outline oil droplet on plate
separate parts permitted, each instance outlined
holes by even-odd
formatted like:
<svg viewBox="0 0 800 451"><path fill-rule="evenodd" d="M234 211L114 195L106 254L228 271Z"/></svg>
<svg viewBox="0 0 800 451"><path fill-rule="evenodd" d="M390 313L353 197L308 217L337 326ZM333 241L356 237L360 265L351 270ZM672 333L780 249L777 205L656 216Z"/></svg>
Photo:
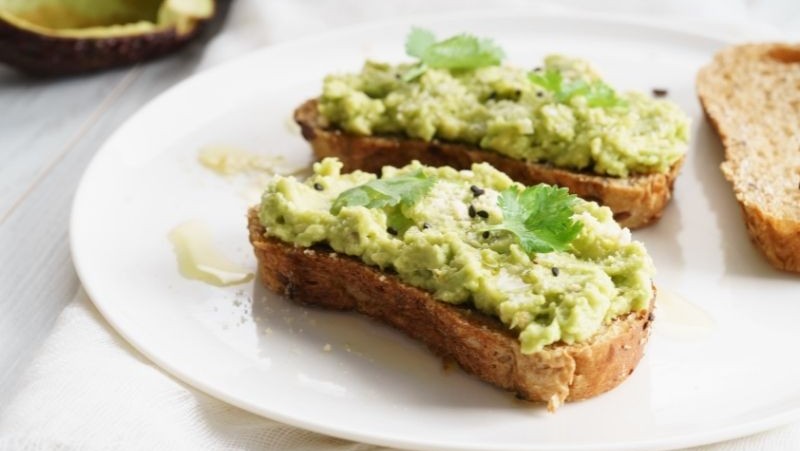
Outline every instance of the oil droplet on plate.
<svg viewBox="0 0 800 451"><path fill-rule="evenodd" d="M287 165L283 156L275 156L252 152L237 147L217 145L219 146L207 146L201 149L198 154L198 161L205 167L223 176L251 173L257 173L269 175L280 174L292 175L306 168L293 168Z"/></svg>
<svg viewBox="0 0 800 451"><path fill-rule="evenodd" d="M679 340L688 341L698 340L707 338L712 334L715 324L713 319L709 313L676 293L664 290L659 290L657 299L656 320L654 331L667 337Z"/></svg>
<svg viewBox="0 0 800 451"><path fill-rule="evenodd" d="M173 249L177 258L180 274L187 279L198 280L216 286L228 286L247 282L253 279L254 274L247 269L234 263L213 247L211 232L207 225L200 221L193 220L182 223L171 230L167 237L173 245Z"/></svg>

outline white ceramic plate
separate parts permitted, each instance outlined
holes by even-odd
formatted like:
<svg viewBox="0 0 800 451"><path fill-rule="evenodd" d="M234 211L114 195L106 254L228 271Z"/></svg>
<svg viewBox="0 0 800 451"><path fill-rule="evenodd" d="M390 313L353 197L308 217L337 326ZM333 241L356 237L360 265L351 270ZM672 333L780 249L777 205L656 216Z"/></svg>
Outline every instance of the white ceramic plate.
<svg viewBox="0 0 800 451"><path fill-rule="evenodd" d="M331 71L356 70L367 56L396 61L403 59L403 41L411 22L372 25L268 48L183 82L139 111L107 141L87 170L75 201L71 227L73 258L84 286L103 315L130 343L170 373L205 392L250 411L294 425L345 438L400 447L434 449L533 449L537 450L666 449L716 441L755 432L800 417L800 366L793 356L800 337L800 285L797 278L772 269L749 242L731 190L718 171L722 151L702 116L694 91L694 74L725 42L703 34L590 16L543 16L516 13L464 14L413 21L446 36L463 30L495 38L507 51L510 62L534 67L546 52L560 52L589 58L617 87L645 90L660 86L693 117L691 150L676 187L675 198L658 224L634 235L646 243L659 269L657 283L663 292L677 293L710 316L710 326L700 315L667 308L656 325L646 358L628 381L612 392L588 401L565 406L553 416L455 370L447 371L424 347L395 332L356 315L305 309L265 292L257 281L230 288L219 288L180 277L166 233L186 219L202 219L212 228L217 246L236 262L255 268L245 231L245 212L250 201L240 181L222 178L197 164L197 148L214 142L283 156L299 165L311 161L308 146L286 123L296 105L319 92L322 76Z"/></svg>

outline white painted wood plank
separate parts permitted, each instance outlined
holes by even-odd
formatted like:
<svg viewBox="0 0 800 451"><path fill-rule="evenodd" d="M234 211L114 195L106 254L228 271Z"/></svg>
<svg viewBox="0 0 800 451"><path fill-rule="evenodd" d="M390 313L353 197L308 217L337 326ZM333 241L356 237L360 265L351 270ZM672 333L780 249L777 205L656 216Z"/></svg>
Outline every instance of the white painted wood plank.
<svg viewBox="0 0 800 451"><path fill-rule="evenodd" d="M60 311L71 300L79 285L69 254L67 228L72 199L81 175L91 158L111 133L142 105L169 87L193 73L201 56L200 50L194 50L138 68L135 76L108 108L104 107L101 115L94 121L84 125L84 130L66 151L63 158L31 190L0 227L0 407L13 393L16 377L49 332Z"/></svg>
<svg viewBox="0 0 800 451"><path fill-rule="evenodd" d="M130 69L125 69L102 74L58 80L28 78L7 70L0 72L0 223L10 209L35 183L45 170L61 156L73 138L96 111L98 107Z"/></svg>

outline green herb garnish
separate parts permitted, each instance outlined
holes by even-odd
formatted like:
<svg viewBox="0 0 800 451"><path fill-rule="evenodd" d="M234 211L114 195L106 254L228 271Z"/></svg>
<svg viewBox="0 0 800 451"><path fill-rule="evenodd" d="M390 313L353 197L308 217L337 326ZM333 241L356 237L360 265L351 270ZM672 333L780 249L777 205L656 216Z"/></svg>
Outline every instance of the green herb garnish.
<svg viewBox="0 0 800 451"><path fill-rule="evenodd" d="M553 95L554 100L560 103L565 103L577 96L582 96L586 98L588 106L593 107L603 107L622 106L627 105L625 101L616 95L615 91L608 85L601 81L588 82L584 80L565 81L560 71L548 70L543 73L535 72L528 73L530 81L548 91Z"/></svg>
<svg viewBox="0 0 800 451"><path fill-rule="evenodd" d="M408 55L419 59L419 63L407 71L403 76L404 81L413 80L430 68L457 69L473 69L488 66L499 65L505 56L504 51L490 39L480 38L467 34L460 34L441 41L437 42L434 34L428 30L414 27L408 35L405 47Z"/></svg>
<svg viewBox="0 0 800 451"><path fill-rule="evenodd" d="M567 189L541 184L520 191L515 185L501 192L498 201L498 205L501 209L503 216L503 223L492 226L487 230L503 230L514 234L519 240L520 245L528 252L545 253L557 250L564 250L567 246L581 231L583 224L572 219L573 211L573 205L576 200L576 196L569 194Z"/></svg>
<svg viewBox="0 0 800 451"><path fill-rule="evenodd" d="M419 169L410 174L382 179L376 179L362 185L343 191L334 201L330 210L331 214L338 214L344 206L364 206L368 208L375 208L392 207L400 205L412 205L428 192L436 181L435 177L427 177L422 170ZM396 216L392 222L400 221Z"/></svg>

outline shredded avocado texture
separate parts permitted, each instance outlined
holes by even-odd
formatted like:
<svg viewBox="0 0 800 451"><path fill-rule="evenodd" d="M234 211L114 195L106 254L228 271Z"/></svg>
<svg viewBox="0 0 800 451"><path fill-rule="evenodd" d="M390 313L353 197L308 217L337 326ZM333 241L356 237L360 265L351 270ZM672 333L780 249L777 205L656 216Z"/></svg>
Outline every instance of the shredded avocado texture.
<svg viewBox="0 0 800 451"><path fill-rule="evenodd" d="M507 66L491 66L472 69L428 69L410 81L405 75L415 67L410 64L393 65L367 61L360 73L328 75L325 79L318 110L329 123L348 132L361 135L397 134L429 141L436 139L473 144L523 161L548 163L556 166L611 176L626 177L632 174L664 173L685 154L688 143L689 119L674 103L635 92L617 93L605 83L586 61L553 54L545 58L543 66L533 71Z"/></svg>
<svg viewBox="0 0 800 451"><path fill-rule="evenodd" d="M404 282L427 291L439 301L455 304L466 304L495 317L519 336L523 353L534 353L555 342L571 344L589 340L605 323L622 314L646 309L653 295L651 282L654 272L651 260L642 244L632 240L629 231L615 223L608 208L576 198L572 204L572 220L581 224L580 230L563 249L542 253L526 252L515 235L499 228L505 221L500 195L513 187L525 189L488 164L474 164L470 170L459 171L447 167L433 168L414 163L402 168L384 167L381 186L414 178L424 178L427 185L406 200L378 202L355 199L363 205L346 205L336 199L351 197L366 186L378 186L375 175L358 171L342 175L340 161L330 158L314 164L314 174L303 182L293 177L276 176L263 194L259 218L269 236L304 247L321 244L397 275Z"/></svg>

